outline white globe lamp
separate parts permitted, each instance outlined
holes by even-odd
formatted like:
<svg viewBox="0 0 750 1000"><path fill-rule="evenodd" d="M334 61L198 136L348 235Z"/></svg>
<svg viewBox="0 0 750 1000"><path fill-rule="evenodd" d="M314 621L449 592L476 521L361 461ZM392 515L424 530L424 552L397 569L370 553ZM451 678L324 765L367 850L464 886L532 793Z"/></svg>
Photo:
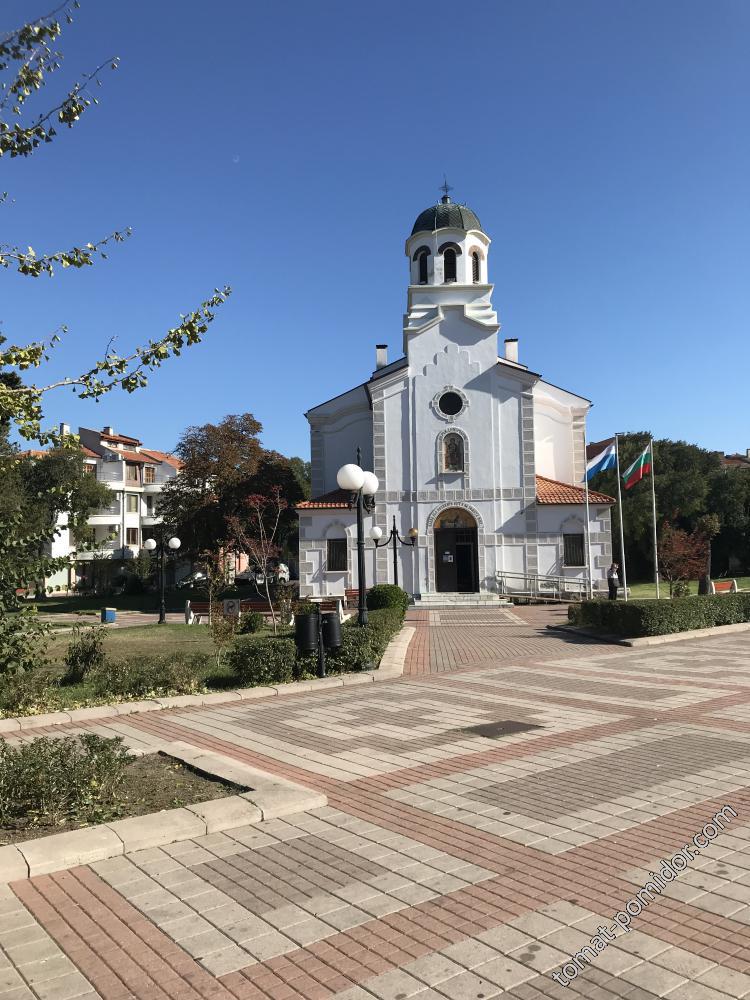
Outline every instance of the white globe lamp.
<svg viewBox="0 0 750 1000"><path fill-rule="evenodd" d="M154 551L157 545L156 540L152 538L147 538L143 544L143 548L148 551Z"/></svg>
<svg viewBox="0 0 750 1000"><path fill-rule="evenodd" d="M175 551L180 548L181 542L180 538L175 537L169 538L168 544L169 548Z"/></svg>
<svg viewBox="0 0 750 1000"><path fill-rule="evenodd" d="M378 479L371 471L365 471L363 474L363 482L362 489L365 496L374 496L377 492L379 485Z"/></svg>
<svg viewBox="0 0 750 1000"><path fill-rule="evenodd" d="M350 463L343 466L338 470L337 477L338 486L343 490L353 492L357 492L364 487L365 474L359 466L353 463Z"/></svg>
<svg viewBox="0 0 750 1000"><path fill-rule="evenodd" d="M374 541L378 541L382 536L383 533L381 528L377 526L370 527L369 534L370 538Z"/></svg>

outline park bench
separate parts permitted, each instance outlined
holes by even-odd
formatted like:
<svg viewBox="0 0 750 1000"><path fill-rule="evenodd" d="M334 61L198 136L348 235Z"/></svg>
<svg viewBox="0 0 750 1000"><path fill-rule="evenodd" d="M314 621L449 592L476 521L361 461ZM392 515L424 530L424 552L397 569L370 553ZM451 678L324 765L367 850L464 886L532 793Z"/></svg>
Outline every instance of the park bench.
<svg viewBox="0 0 750 1000"><path fill-rule="evenodd" d="M203 602L187 600L185 606L185 624L200 624L204 618L210 623L211 609L210 601ZM257 600L240 600L240 615L251 611L258 612L268 619L272 618L272 613L267 601ZM223 613L223 602L215 602L214 608ZM278 617L280 613L278 608L273 608Z"/></svg>
<svg viewBox="0 0 750 1000"><path fill-rule="evenodd" d="M359 590L355 588L356 589L345 589L344 596L345 604L347 608L355 608L358 606L359 596ZM364 593L367 594L367 589Z"/></svg>
<svg viewBox="0 0 750 1000"><path fill-rule="evenodd" d="M321 613L328 613L333 612L337 613L338 617L341 622L345 621L344 606L344 599L340 596L332 596L319 598L311 597L310 601L318 606Z"/></svg>
<svg viewBox="0 0 750 1000"><path fill-rule="evenodd" d="M711 581L711 594L732 593L737 593L738 591L736 580L732 579L733 580L725 580Z"/></svg>

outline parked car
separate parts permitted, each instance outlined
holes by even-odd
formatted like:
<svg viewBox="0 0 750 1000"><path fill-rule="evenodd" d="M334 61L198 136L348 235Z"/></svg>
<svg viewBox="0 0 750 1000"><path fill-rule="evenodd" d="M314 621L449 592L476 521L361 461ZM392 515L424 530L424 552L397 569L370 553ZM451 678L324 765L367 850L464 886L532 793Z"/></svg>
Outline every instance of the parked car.
<svg viewBox="0 0 750 1000"><path fill-rule="evenodd" d="M265 574L259 567L249 567L240 573L235 575L235 582L240 584L247 583L253 583L257 586L265 585L267 575L269 582L289 582L290 576L289 568L286 564L274 561L270 561L267 565Z"/></svg>
<svg viewBox="0 0 750 1000"><path fill-rule="evenodd" d="M193 587L205 582L206 578L206 574L200 571L195 571L182 579L174 585L179 589Z"/></svg>

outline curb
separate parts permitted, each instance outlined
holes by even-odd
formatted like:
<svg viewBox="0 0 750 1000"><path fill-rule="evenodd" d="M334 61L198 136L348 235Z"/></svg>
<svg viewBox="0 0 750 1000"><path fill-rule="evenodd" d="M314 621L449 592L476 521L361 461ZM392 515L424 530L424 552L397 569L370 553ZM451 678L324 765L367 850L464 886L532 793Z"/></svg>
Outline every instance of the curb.
<svg viewBox="0 0 750 1000"><path fill-rule="evenodd" d="M141 712L159 711L177 708L210 706L227 702L253 700L369 683L401 677L407 650L415 630L412 626L404 626L391 640L381 660L380 666L374 670L343 674L273 686L263 686L214 692L202 695L185 695L103 705L35 715L0 719L0 734L91 720L109 718Z"/></svg>
<svg viewBox="0 0 750 1000"><path fill-rule="evenodd" d="M0 884L41 875L103 860L139 850L162 846L326 806L328 801L326 795L287 780L247 766L234 759L202 750L178 741L157 745L147 753L164 753L211 777L215 777L249 788L246 792L179 808L133 817L0 847Z"/></svg>
<svg viewBox="0 0 750 1000"><path fill-rule="evenodd" d="M750 623L735 623L730 625L717 626L653 636L630 638L599 633L593 631L572 626L547 626L551 631L570 632L616 645L633 648L655 646L694 639L716 637L750 631Z"/></svg>

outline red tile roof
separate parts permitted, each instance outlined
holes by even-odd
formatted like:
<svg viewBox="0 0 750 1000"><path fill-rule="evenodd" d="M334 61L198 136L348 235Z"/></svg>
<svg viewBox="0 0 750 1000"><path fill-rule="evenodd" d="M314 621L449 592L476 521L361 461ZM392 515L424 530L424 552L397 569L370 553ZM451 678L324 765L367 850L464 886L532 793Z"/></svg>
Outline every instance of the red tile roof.
<svg viewBox="0 0 750 1000"><path fill-rule="evenodd" d="M750 457L738 453L722 456L722 463L725 467L736 468L742 468L746 469L750 468Z"/></svg>
<svg viewBox="0 0 750 1000"><path fill-rule="evenodd" d="M90 458L100 458L101 456L97 453L87 447L83 445L79 445L80 449L84 456Z"/></svg>
<svg viewBox="0 0 750 1000"><path fill-rule="evenodd" d="M115 434L107 434L103 432L100 432L100 438L105 441L110 441L112 442L140 446L142 443L138 438Z"/></svg>
<svg viewBox="0 0 750 1000"><path fill-rule="evenodd" d="M537 502L541 504L585 504L585 490L583 486L572 485L537 475L536 480ZM596 504L611 504L615 502L613 498L589 489L589 502Z"/></svg>
<svg viewBox="0 0 750 1000"><path fill-rule="evenodd" d="M350 492L338 489L321 496L307 501L302 501L296 505L296 509L348 509Z"/></svg>
<svg viewBox="0 0 750 1000"><path fill-rule="evenodd" d="M146 455L158 463L164 463L168 464L176 469L181 469L185 463L181 459L169 453L165 453L151 448L147 450L142 448L141 453Z"/></svg>
<svg viewBox="0 0 750 1000"><path fill-rule="evenodd" d="M151 459L142 453L120 449L113 449L113 454L114 454L129 462L144 464Z"/></svg>
<svg viewBox="0 0 750 1000"><path fill-rule="evenodd" d="M575 486L537 475L536 480L537 500L538 504L585 504L585 489L581 486ZM296 505L297 509L307 510L324 509L349 509L349 492L338 489L311 500L301 502ZM597 491L589 490L589 502L595 504L611 504L615 502L613 498Z"/></svg>

